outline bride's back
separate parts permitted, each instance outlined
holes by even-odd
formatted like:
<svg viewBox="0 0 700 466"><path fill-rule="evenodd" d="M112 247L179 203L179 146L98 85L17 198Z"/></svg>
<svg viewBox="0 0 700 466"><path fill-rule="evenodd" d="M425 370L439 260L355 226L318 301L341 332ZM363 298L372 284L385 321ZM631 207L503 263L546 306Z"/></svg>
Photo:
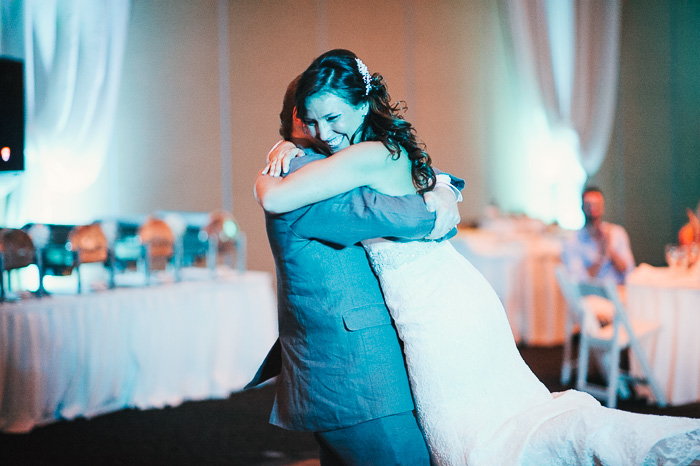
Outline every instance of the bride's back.
<svg viewBox="0 0 700 466"><path fill-rule="evenodd" d="M384 194L395 196L402 196L416 193L411 172L411 163L403 148L400 155L396 160L389 155L383 172L384 176L382 176L374 183L370 187Z"/></svg>

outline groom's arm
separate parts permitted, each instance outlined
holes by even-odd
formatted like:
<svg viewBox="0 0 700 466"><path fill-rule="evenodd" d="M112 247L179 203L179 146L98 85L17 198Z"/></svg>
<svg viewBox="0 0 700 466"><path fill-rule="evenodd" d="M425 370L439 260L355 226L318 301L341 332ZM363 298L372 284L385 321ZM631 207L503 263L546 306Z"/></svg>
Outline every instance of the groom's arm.
<svg viewBox="0 0 700 466"><path fill-rule="evenodd" d="M459 209L457 204L463 200L462 194L460 192L464 185L464 181L449 174L440 173L436 170L437 175L434 189L423 194L424 200L429 211L438 213L437 215L434 228L426 238L432 240L444 238L447 232L451 232L450 237L456 234L456 226L461 220Z"/></svg>
<svg viewBox="0 0 700 466"><path fill-rule="evenodd" d="M351 245L365 239L383 237L394 237L408 239L422 239L431 232L435 223L436 214L428 210L422 197L416 194L398 197L384 195L370 188L362 187L294 211L301 214L291 225L291 229L299 236L320 240L344 246Z"/></svg>

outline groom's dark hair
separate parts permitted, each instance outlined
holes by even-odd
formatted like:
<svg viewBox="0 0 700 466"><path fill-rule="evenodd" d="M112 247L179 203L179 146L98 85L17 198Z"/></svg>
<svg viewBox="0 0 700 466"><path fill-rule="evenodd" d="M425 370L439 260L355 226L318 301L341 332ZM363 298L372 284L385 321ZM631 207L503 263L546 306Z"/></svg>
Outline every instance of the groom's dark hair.
<svg viewBox="0 0 700 466"><path fill-rule="evenodd" d="M288 84L283 100L283 106L280 115L280 134L284 140L291 141L299 146L312 149L319 153L327 156L331 154L330 148L324 142L310 136L303 139L292 137L294 122L295 94L301 75L299 75Z"/></svg>
<svg viewBox="0 0 700 466"><path fill-rule="evenodd" d="M288 86L284 95L283 106L279 116L280 116L280 123L281 123L279 132L283 139L287 140L291 140L291 136L293 124L293 115L295 104L294 99L297 86L301 75L299 75L291 81Z"/></svg>

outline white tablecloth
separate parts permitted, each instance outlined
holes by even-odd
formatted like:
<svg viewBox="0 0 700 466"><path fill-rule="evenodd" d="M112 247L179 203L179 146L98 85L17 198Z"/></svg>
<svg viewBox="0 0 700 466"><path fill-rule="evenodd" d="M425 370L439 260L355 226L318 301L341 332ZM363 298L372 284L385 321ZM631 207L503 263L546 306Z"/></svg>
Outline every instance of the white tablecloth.
<svg viewBox="0 0 700 466"><path fill-rule="evenodd" d="M564 326L566 314L565 304L558 287L554 272L555 268L560 261L561 251L561 241L555 236L550 236L544 233L505 234L481 230L462 230L451 240L456 249L470 261L487 279L503 302L516 342L544 346L561 344L564 339Z"/></svg>
<svg viewBox="0 0 700 466"><path fill-rule="evenodd" d="M700 276L673 273L667 268L657 268L642 264L628 277L626 285L627 307L628 314L634 318L661 322L661 329L656 338L641 343L650 360L653 372L666 394L668 403L674 405L690 403L700 401L700 338L698 334L700 327ZM632 372L637 375L642 375L639 365L633 357L631 363Z"/></svg>
<svg viewBox="0 0 700 466"><path fill-rule="evenodd" d="M0 305L0 430L8 432L27 432L35 426L61 419L92 416L128 407L155 408L178 405L184 401L227 397L231 392L241 389L252 377L277 336L276 304L269 274L263 272L229 273L216 279L204 278L150 287L119 288L80 296L56 296Z"/></svg>

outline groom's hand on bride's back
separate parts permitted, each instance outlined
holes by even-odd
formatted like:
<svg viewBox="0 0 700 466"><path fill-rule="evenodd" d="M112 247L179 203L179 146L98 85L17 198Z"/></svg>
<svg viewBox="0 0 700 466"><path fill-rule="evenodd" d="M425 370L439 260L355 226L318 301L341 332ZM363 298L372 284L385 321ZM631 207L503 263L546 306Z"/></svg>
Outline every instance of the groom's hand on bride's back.
<svg viewBox="0 0 700 466"><path fill-rule="evenodd" d="M444 237L450 233L459 223L461 219L459 211L457 206L458 200L453 189L447 186L442 185L438 185L431 191L426 192L423 196L427 209L432 212L436 213L435 225L430 234L426 236L426 239L439 239Z"/></svg>

